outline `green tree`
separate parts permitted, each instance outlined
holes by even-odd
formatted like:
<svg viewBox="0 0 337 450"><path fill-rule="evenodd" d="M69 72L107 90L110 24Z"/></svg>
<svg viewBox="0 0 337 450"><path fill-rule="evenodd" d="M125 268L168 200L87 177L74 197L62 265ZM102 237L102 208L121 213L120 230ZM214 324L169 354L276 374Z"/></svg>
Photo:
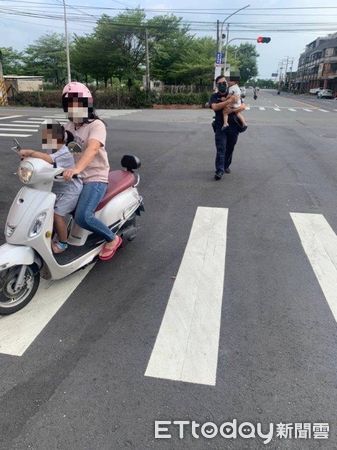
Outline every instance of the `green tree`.
<svg viewBox="0 0 337 450"><path fill-rule="evenodd" d="M2 59L3 71L5 75L21 75L23 72L23 56L22 52L17 51L11 47L0 47L2 54Z"/></svg>
<svg viewBox="0 0 337 450"><path fill-rule="evenodd" d="M36 75L43 76L46 81L50 81L58 85L63 84L66 78L66 63L65 40L63 34L52 33L43 36L36 40L35 43L27 47L23 58L24 64L24 73L28 75Z"/></svg>
<svg viewBox="0 0 337 450"><path fill-rule="evenodd" d="M228 60L232 68L240 70L241 79L240 83L244 84L251 78L255 77L258 73L257 62L258 54L254 45L247 43L243 43L238 46L229 46L228 52L229 54Z"/></svg>
<svg viewBox="0 0 337 450"><path fill-rule="evenodd" d="M150 70L152 78L156 78L168 84L174 83L179 84L184 75L178 72L186 65L188 52L191 48L191 44L193 37L188 34L188 27L181 25L182 19L172 15L156 16L156 17L147 21L147 25L149 29L150 37Z"/></svg>
<svg viewBox="0 0 337 450"><path fill-rule="evenodd" d="M216 41L209 37L197 38L195 37L189 41L189 45L185 49L185 61L176 66L176 75L180 82L186 84L210 85L214 74L214 67L215 57Z"/></svg>

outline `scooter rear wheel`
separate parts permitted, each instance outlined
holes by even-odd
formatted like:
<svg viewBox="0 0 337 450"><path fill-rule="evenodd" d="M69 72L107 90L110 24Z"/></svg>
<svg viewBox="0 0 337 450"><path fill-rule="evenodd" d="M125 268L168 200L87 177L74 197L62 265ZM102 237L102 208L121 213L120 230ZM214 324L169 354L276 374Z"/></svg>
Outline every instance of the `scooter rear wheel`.
<svg viewBox="0 0 337 450"><path fill-rule="evenodd" d="M34 271L34 266L27 266L24 278L24 285L17 291L15 291L15 285L22 266L16 266L0 273L0 315L8 315L18 311L28 304L34 296L38 288L40 281L40 275L39 271Z"/></svg>

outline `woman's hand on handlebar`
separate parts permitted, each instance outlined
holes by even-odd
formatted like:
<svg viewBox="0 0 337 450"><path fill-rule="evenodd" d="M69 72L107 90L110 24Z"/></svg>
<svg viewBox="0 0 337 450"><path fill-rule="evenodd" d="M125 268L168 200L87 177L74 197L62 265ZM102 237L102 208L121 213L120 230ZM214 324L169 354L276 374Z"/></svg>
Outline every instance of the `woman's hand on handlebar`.
<svg viewBox="0 0 337 450"><path fill-rule="evenodd" d="M78 169L74 168L64 170L63 173L63 177L66 181L70 181L74 175L78 175L79 173Z"/></svg>

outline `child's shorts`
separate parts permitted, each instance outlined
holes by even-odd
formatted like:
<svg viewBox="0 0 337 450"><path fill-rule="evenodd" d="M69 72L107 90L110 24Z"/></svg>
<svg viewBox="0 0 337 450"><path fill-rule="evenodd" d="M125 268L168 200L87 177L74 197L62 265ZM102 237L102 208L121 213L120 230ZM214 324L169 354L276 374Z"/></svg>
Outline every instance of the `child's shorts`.
<svg viewBox="0 0 337 450"><path fill-rule="evenodd" d="M71 192L60 193L56 194L56 199L54 208L54 212L59 215L63 217L69 214L75 210L79 198L80 192L73 192L69 191Z"/></svg>

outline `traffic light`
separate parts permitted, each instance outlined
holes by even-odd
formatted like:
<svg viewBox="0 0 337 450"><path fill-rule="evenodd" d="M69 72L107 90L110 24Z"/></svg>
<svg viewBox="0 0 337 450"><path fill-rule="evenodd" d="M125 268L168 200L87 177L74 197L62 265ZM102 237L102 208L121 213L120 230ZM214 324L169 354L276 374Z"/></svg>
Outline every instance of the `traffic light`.
<svg viewBox="0 0 337 450"><path fill-rule="evenodd" d="M260 43L269 43L271 41L271 37L266 37L260 36L257 38L257 42Z"/></svg>

